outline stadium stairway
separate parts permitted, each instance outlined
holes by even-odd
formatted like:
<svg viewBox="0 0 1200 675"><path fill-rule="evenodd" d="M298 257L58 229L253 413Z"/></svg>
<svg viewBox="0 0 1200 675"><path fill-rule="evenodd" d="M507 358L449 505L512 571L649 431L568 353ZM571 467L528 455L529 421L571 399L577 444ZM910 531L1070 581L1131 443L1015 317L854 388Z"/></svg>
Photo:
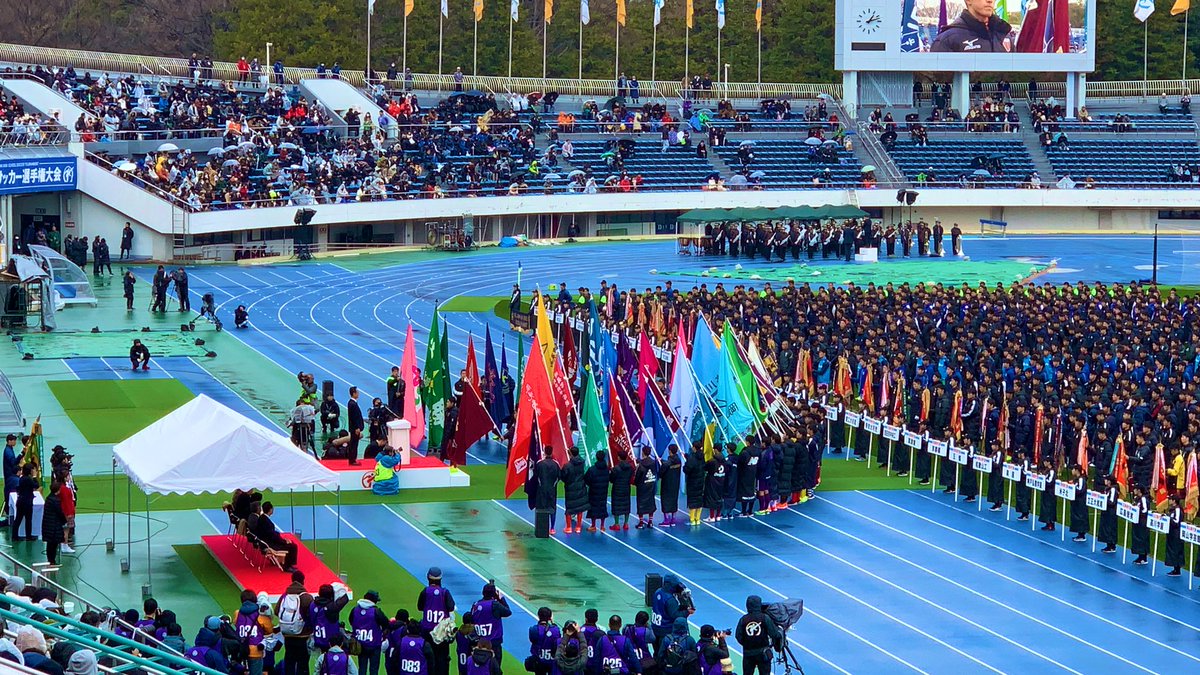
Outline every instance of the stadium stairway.
<svg viewBox="0 0 1200 675"><path fill-rule="evenodd" d="M74 130L77 119L85 114L84 110L59 94L36 79L20 77L6 77L0 76L0 88L14 95L26 105L51 117L57 111L59 121L67 130Z"/></svg>
<svg viewBox="0 0 1200 675"><path fill-rule="evenodd" d="M1033 162L1034 166L1043 185L1051 185L1057 182L1059 178L1044 149L1040 146L1039 137L1033 130L1027 119L1022 119L1021 139L1024 143Z"/></svg>
<svg viewBox="0 0 1200 675"><path fill-rule="evenodd" d="M378 126L378 121L385 113L363 90L355 87L341 79L305 79L300 81L300 89L308 98L320 100L325 107L344 125L344 114L351 106L364 114L369 113L374 123Z"/></svg>

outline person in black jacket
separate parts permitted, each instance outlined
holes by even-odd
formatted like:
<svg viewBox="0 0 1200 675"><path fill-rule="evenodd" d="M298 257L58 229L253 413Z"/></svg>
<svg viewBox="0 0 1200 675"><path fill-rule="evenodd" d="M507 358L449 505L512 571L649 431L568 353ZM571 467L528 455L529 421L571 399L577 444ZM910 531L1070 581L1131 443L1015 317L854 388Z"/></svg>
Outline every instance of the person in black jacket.
<svg viewBox="0 0 1200 675"><path fill-rule="evenodd" d="M58 496L61 485L52 481L49 494L45 501L42 520L42 538L46 545L47 562L51 565L57 565L59 549L64 540L64 527L66 523L66 519L59 496Z"/></svg>
<svg viewBox="0 0 1200 675"><path fill-rule="evenodd" d="M682 461L677 444L670 444L668 448L668 455L660 467L660 504L663 515L662 526L675 526L675 516L679 506L679 496L682 466Z"/></svg>
<svg viewBox="0 0 1200 675"><path fill-rule="evenodd" d="M758 444L757 438L748 438L748 444L737 457L738 480L737 485L737 497L740 503L741 515L747 517L754 514L754 499L757 494L757 472L758 464L761 458L762 451Z"/></svg>
<svg viewBox="0 0 1200 675"><path fill-rule="evenodd" d="M712 458L706 462L705 467L704 507L709 510L708 522L714 522L720 519L727 487L727 464L719 446L714 448Z"/></svg>
<svg viewBox="0 0 1200 675"><path fill-rule="evenodd" d="M597 522L600 529L605 528L605 522L609 514L608 506L610 475L606 452L598 451L592 466L588 468L584 475L584 481L587 487L588 499L587 517L591 520L591 524L588 531L594 533L597 529Z"/></svg>
<svg viewBox="0 0 1200 675"><path fill-rule="evenodd" d="M364 426L364 419L360 408L357 402L358 390L356 386L350 386L349 391L349 398L346 404L350 437L348 452L349 465L358 465L358 446L363 434Z"/></svg>
<svg viewBox="0 0 1200 675"><path fill-rule="evenodd" d="M682 470L686 495L686 504L689 516L689 525L700 525L704 505L705 485L706 472L701 442L695 442L685 461Z"/></svg>
<svg viewBox="0 0 1200 675"><path fill-rule="evenodd" d="M631 508L631 489L634 470L632 461L625 450L621 450L618 455L616 462L609 473L609 480L612 486L610 509L615 523L609 528L613 530L629 529L628 521Z"/></svg>
<svg viewBox="0 0 1200 675"><path fill-rule="evenodd" d="M761 598L756 595L749 595L746 601L747 613L739 620L735 634L735 639L743 647L742 675L755 675L756 669L759 675L770 675L772 655L772 650L781 646L783 635L777 624L763 611Z"/></svg>
<svg viewBox="0 0 1200 675"><path fill-rule="evenodd" d="M536 491L534 495L534 508L539 511L544 510L549 511L550 519L550 534L556 534L557 498L557 485L560 478L561 470L557 462L553 457L553 450L550 446L546 446L541 453L541 458L534 467L534 473L536 480Z"/></svg>
<svg viewBox="0 0 1200 675"><path fill-rule="evenodd" d="M775 472L777 482L778 508L788 508L794 489L793 477L795 473L796 455L796 446L785 438L780 438L776 448L777 468Z"/></svg>
<svg viewBox="0 0 1200 675"><path fill-rule="evenodd" d="M995 0L966 0L963 12L940 31L930 47L931 52L996 53L1011 52L1013 46L1011 41L1012 27L1006 21L995 15Z"/></svg>
<svg viewBox="0 0 1200 675"><path fill-rule="evenodd" d="M582 532L583 513L588 509L589 497L585 477L585 465L580 455L578 447L572 446L569 451L569 462L562 468L561 477L564 486L565 508L568 523L564 529L564 533Z"/></svg>
<svg viewBox="0 0 1200 675"><path fill-rule="evenodd" d="M659 462L652 455L650 447L643 447L634 477L633 482L637 489L637 511L638 521L635 529L642 529L648 527L653 527L653 520L656 509L656 500L658 484Z"/></svg>
<svg viewBox="0 0 1200 675"><path fill-rule="evenodd" d="M40 486L38 481L34 476L34 465L26 464L21 467L21 473L16 492L17 493L15 516L12 521L11 534L11 541L33 541L37 539L32 535L33 510L35 495ZM19 531L23 522L25 534L22 538Z"/></svg>
<svg viewBox="0 0 1200 675"><path fill-rule="evenodd" d="M134 290L136 283L136 279L132 272L127 270L123 276L123 295L126 301L127 311L133 311L134 295Z"/></svg>

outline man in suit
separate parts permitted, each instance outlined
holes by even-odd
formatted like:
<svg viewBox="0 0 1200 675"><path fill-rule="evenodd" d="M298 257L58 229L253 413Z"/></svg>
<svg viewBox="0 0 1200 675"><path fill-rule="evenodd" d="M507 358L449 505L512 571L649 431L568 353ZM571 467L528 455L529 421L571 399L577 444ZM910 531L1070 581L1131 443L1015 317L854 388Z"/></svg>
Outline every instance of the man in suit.
<svg viewBox="0 0 1200 675"><path fill-rule="evenodd" d="M295 570L298 549L295 543L283 537L271 518L274 510L273 505L269 500L260 504L254 503L252 507L257 514L252 530L254 535L262 542L273 550L286 552L286 556L282 564L285 571L290 572Z"/></svg>
<svg viewBox="0 0 1200 675"><path fill-rule="evenodd" d="M350 465L358 465L358 446L363 434L364 426L364 419L357 402L358 388L352 385L349 390L350 397L346 404L350 437L348 456Z"/></svg>

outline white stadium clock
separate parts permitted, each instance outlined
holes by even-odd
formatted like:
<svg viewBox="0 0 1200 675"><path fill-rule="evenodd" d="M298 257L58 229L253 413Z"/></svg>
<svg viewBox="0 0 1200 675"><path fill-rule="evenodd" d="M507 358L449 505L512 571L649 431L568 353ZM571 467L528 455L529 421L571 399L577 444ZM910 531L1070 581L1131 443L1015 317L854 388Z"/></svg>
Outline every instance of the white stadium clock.
<svg viewBox="0 0 1200 675"><path fill-rule="evenodd" d="M854 24L859 34L863 36L872 36L878 34L883 26L883 16L881 11L873 8L864 8L857 12L855 17Z"/></svg>

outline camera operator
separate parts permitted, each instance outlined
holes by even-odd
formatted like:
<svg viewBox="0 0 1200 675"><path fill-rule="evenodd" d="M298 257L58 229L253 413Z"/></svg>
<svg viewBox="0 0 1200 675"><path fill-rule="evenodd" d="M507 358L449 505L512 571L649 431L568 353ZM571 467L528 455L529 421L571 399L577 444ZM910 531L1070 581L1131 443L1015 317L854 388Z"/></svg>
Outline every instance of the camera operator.
<svg viewBox="0 0 1200 675"><path fill-rule="evenodd" d="M735 635L736 640L743 648L743 662L741 675L755 675L755 669L762 675L770 675L773 648L780 648L782 644L782 632L776 623L763 612L761 597L751 594L746 601L747 613L739 620Z"/></svg>
<svg viewBox="0 0 1200 675"><path fill-rule="evenodd" d="M669 634L676 619L681 617L685 618L695 611L690 602L690 595L684 595L685 588L674 574L666 574L663 579L663 585L655 592L651 608L651 627L654 634L656 644L660 642L664 636Z"/></svg>
<svg viewBox="0 0 1200 675"><path fill-rule="evenodd" d="M724 664L731 656L726 644L727 631L716 631L713 626L705 624L700 628L700 639L697 644L699 656L700 675L721 675L724 671Z"/></svg>

